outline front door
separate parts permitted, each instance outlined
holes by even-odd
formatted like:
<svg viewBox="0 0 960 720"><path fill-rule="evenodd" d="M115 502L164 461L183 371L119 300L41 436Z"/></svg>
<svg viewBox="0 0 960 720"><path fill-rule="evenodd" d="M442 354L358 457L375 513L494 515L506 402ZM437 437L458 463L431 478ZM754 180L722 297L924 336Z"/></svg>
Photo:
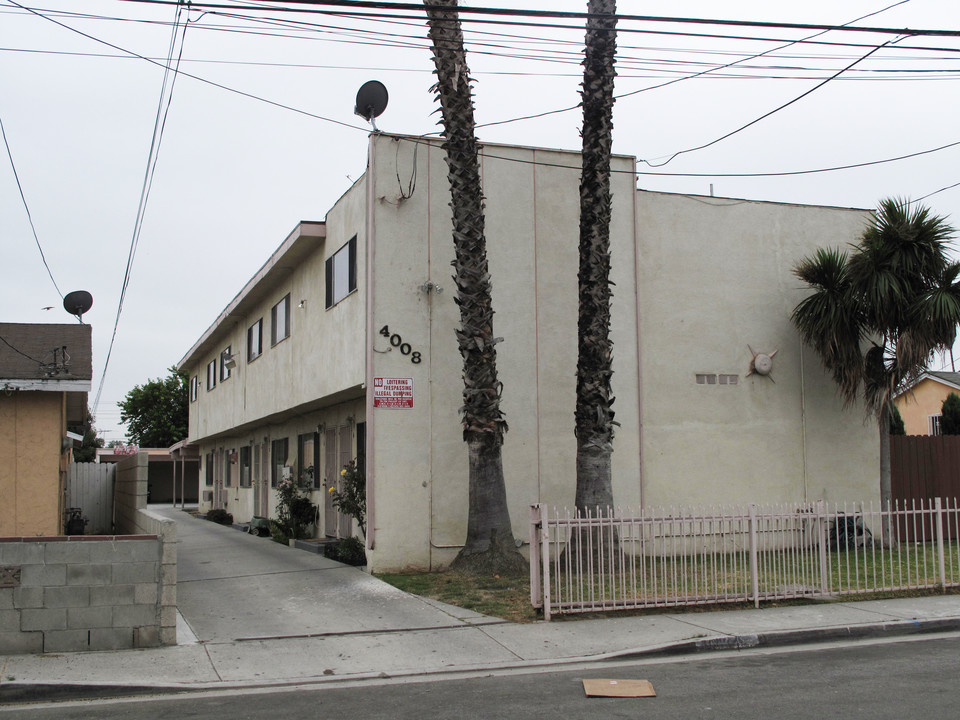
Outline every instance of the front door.
<svg viewBox="0 0 960 720"><path fill-rule="evenodd" d="M212 508L217 509L221 509L225 508L226 502L226 496L224 488L225 464L225 456L222 448L214 452L214 477L213 500Z"/></svg>
<svg viewBox="0 0 960 720"><path fill-rule="evenodd" d="M342 490L342 479L339 471L353 459L352 452L352 426L344 426L339 428L339 463L336 477L338 485L338 489ZM339 537L343 538L352 537L352 532L351 527L352 523L352 519L349 515L338 513L339 517Z"/></svg>
<svg viewBox="0 0 960 720"><path fill-rule="evenodd" d="M254 445L252 475L253 473L254 515L260 517L269 517L269 480L268 457L265 443L258 443Z"/></svg>
<svg viewBox="0 0 960 720"><path fill-rule="evenodd" d="M324 436L325 456L323 481L324 497L324 532L327 537L337 537L337 511L333 504L329 488L339 488L339 473L337 447L337 428L325 429Z"/></svg>

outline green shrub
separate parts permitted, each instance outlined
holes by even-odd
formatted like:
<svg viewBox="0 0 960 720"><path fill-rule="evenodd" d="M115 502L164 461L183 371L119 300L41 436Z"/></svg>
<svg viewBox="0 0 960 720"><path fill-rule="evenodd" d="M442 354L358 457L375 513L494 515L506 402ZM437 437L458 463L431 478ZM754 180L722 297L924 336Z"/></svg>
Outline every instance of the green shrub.
<svg viewBox="0 0 960 720"><path fill-rule="evenodd" d="M366 565L366 560L364 544L356 537L339 539L336 543L330 543L325 546L324 551L325 557L342 563L354 566L362 566Z"/></svg>
<svg viewBox="0 0 960 720"><path fill-rule="evenodd" d="M230 526L233 524L233 516L225 510L220 508L216 508L207 512L206 517L207 520L223 525Z"/></svg>

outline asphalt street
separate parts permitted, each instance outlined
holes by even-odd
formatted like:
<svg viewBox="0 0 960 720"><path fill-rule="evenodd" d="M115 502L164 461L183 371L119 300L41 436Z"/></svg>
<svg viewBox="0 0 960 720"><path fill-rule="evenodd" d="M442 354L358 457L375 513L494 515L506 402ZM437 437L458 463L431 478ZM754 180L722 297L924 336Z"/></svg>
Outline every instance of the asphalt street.
<svg viewBox="0 0 960 720"><path fill-rule="evenodd" d="M770 650L753 650L652 661L590 664L563 671L492 673L467 678L371 682L303 688L294 687L244 692L240 690L159 697L0 707L0 716L30 720L155 720L301 718L396 720L434 718L546 719L565 718L655 718L659 720L711 718L776 718L780 720L832 718L881 720L899 718L956 719L960 705L960 635L945 637ZM586 678L647 679L658 693L654 698L586 698L581 681Z"/></svg>

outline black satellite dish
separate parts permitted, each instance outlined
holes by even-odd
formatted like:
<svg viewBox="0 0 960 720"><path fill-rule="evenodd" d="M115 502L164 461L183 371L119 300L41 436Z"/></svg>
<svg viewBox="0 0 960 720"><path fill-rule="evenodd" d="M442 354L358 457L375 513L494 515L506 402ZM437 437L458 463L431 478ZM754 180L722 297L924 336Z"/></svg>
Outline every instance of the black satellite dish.
<svg viewBox="0 0 960 720"><path fill-rule="evenodd" d="M68 293L63 300L63 307L69 314L77 316L82 323L82 315L92 307L93 299L92 295L86 291L80 290Z"/></svg>
<svg viewBox="0 0 960 720"><path fill-rule="evenodd" d="M381 82L373 80L363 84L357 94L354 112L371 123L376 131L375 118L382 114L388 103L389 98L387 89Z"/></svg>

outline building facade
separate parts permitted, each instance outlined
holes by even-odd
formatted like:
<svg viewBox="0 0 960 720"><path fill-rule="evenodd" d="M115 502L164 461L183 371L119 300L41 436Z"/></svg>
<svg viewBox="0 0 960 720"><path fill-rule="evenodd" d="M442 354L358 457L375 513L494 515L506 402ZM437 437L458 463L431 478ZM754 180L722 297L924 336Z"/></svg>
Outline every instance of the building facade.
<svg viewBox="0 0 960 720"><path fill-rule="evenodd" d="M30 324L0 323L0 422L0 537L55 536L64 534L65 491L68 467L75 438L68 435L68 427L84 423L87 411L87 395L92 384L91 326L80 324Z"/></svg>
<svg viewBox="0 0 960 720"><path fill-rule="evenodd" d="M940 421L942 414L942 404L951 393L960 394L960 373L940 371L928 371L919 377L915 383L894 398L894 402L902 417L906 435L941 435Z"/></svg>
<svg viewBox="0 0 960 720"><path fill-rule="evenodd" d="M275 483L289 475L312 485L319 536L337 537L357 532L330 506L328 489L345 463L356 458L367 478L369 568L442 567L454 557L465 536L467 512L467 458L457 411L462 403L461 361L455 336L460 314L454 300L450 204L444 155L439 141L377 134L371 137L367 173L331 208L324 222L302 222L179 363L191 375L190 440L201 452L201 508L225 507L239 520L275 514ZM613 157L612 279L615 283L612 324L617 430L613 457L614 499L623 507L688 504L868 500L878 496L879 440L858 410L843 411L832 382L792 328L788 317L804 294L791 268L816 247L853 242L864 228L865 211L636 191L633 157ZM572 506L575 492L574 426L580 153L487 144L481 151L489 255L503 408L510 426L502 452L514 533L523 541L530 502Z"/></svg>

